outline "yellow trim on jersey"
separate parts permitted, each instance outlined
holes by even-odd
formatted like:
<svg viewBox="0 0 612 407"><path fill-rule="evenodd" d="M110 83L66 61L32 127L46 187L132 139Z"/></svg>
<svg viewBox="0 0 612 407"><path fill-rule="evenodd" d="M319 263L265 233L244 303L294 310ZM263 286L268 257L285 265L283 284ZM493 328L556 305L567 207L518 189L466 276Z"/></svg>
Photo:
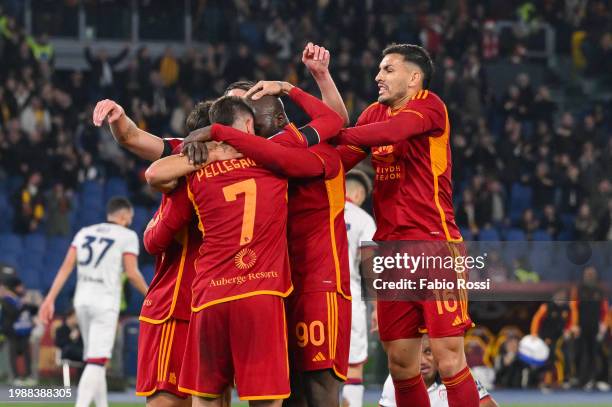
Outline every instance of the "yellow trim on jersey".
<svg viewBox="0 0 612 407"><path fill-rule="evenodd" d="M285 302L283 299L281 302L283 317L283 322L284 336L285 346L286 366L287 378L291 377L290 376L289 354L288 337L287 319L286 317Z"/></svg>
<svg viewBox="0 0 612 407"><path fill-rule="evenodd" d="M329 217L330 237L335 270L337 291L346 299L351 300L351 296L344 293L342 289L341 270L338 254L338 250L336 246L335 223L335 219L344 211L345 201L345 196L344 169L341 162L340 164L340 170L337 176L331 179L325 181L329 205Z"/></svg>
<svg viewBox="0 0 612 407"><path fill-rule="evenodd" d="M447 149L449 139L450 125L446 106L444 106L445 116L445 128L444 132L441 136L433 137L429 137L431 170L433 177L434 197L434 201L439 213L442 227L447 241L452 242L461 242L463 238L457 239L453 239L450 235L447 224L445 213L440 203L439 196L439 176L445 172L448 166Z"/></svg>
<svg viewBox="0 0 612 407"><path fill-rule="evenodd" d="M139 320L153 324L160 324L166 322L172 315L175 308L182 279L187 253L189 242L189 232L184 233L182 245L183 245L179 266L177 278L175 284L172 301L168 315L164 319L157 320L142 316L143 315L139 316Z"/></svg>
<svg viewBox="0 0 612 407"><path fill-rule="evenodd" d="M360 153L365 153L365 151L357 146L353 145L346 145L346 147L348 147L350 149Z"/></svg>
<svg viewBox="0 0 612 407"><path fill-rule="evenodd" d="M347 380L347 376L343 375L337 371L337 370L335 366L336 365L332 365L332 370L335 375L342 381L346 381Z"/></svg>
<svg viewBox="0 0 612 407"><path fill-rule="evenodd" d="M295 134L299 141L303 144L307 144L307 143L302 134L296 126L291 122L290 122L287 127Z"/></svg>
<svg viewBox="0 0 612 407"><path fill-rule="evenodd" d="M203 236L204 238L205 232L198 205L197 204L194 196L190 188L189 184L188 179L186 180L187 190L188 196L194 207L198 220L198 227L202 234L202 238Z"/></svg>
<svg viewBox="0 0 612 407"><path fill-rule="evenodd" d="M166 376L167 377L170 358L170 357L172 350L174 336L176 325L176 320L174 320L170 322L170 337L163 367L162 376L162 381L165 381Z"/></svg>
<svg viewBox="0 0 612 407"><path fill-rule="evenodd" d="M330 359L332 359L332 345L331 341L332 335L332 328L331 323L332 319L331 314L331 310L330 297L328 292L326 292L327 317L327 326L328 350L328 354Z"/></svg>
<svg viewBox="0 0 612 407"><path fill-rule="evenodd" d="M239 399L247 401L248 400L269 400L286 399L290 397L291 393L286 393L288 394L277 395L273 395L253 396L239 396Z"/></svg>
<svg viewBox="0 0 612 407"><path fill-rule="evenodd" d="M157 387L154 387L153 390L148 391L144 392L140 392L136 391L135 394L137 396L143 397L147 397L153 394L157 391Z"/></svg>
<svg viewBox="0 0 612 407"><path fill-rule="evenodd" d="M196 307L192 306L191 308L192 312L197 312L209 307L217 304L240 299L245 298L251 297L257 295L269 295L278 296L284 298L288 296L294 289L293 284L287 291L283 293L278 291L268 290L262 290L226 297L216 300L205 303Z"/></svg>
<svg viewBox="0 0 612 407"><path fill-rule="evenodd" d="M167 324L162 325L162 331L160 339L158 354L157 363L157 381L160 381L161 361L162 359L164 343L165 333L167 329Z"/></svg>
<svg viewBox="0 0 612 407"><path fill-rule="evenodd" d="M404 112L413 113L417 115L422 119L424 118L422 113L419 112L411 109L407 109L407 108L402 110L398 113Z"/></svg>
<svg viewBox="0 0 612 407"><path fill-rule="evenodd" d="M198 392L198 391L178 386L178 390L185 393L200 397L209 398L218 398L222 396L221 394L217 394Z"/></svg>

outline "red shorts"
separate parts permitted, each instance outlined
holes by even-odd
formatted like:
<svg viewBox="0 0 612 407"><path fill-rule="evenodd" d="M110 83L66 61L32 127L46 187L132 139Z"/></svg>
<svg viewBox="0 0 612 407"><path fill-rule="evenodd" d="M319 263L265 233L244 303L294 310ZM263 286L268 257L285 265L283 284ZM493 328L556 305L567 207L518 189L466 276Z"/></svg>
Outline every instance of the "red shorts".
<svg viewBox="0 0 612 407"><path fill-rule="evenodd" d="M171 318L160 324L153 324L141 321L139 335L136 395L149 397L159 391L166 391L184 399L189 395L178 390L178 378L181 370L187 337L189 322Z"/></svg>
<svg viewBox="0 0 612 407"><path fill-rule="evenodd" d="M215 398L222 396L227 387L235 383L240 400L267 400L288 398L290 394L288 358L287 353L287 336L283 298L271 295L257 295L250 297L216 304L193 313L191 317L184 361L179 380L179 389L183 392L202 397Z"/></svg>
<svg viewBox="0 0 612 407"><path fill-rule="evenodd" d="M463 336L472 325L467 309L467 301L458 301L451 299L436 301L432 300L416 301L377 301L377 311L380 340L384 342L402 339L407 339L419 337L426 333L433 338Z"/></svg>
<svg viewBox="0 0 612 407"><path fill-rule="evenodd" d="M288 314L290 359L292 368L299 372L331 369L338 378L345 381L347 373L350 342L351 320L351 301L346 299L336 292L295 293L286 299Z"/></svg>

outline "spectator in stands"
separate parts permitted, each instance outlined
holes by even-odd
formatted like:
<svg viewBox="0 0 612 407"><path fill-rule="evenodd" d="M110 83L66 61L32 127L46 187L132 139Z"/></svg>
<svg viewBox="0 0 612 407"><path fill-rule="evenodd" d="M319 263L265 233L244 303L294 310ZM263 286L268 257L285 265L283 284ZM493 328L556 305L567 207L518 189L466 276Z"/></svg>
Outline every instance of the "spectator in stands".
<svg viewBox="0 0 612 407"><path fill-rule="evenodd" d="M522 370L526 367L523 362L522 363L518 357L518 352L519 338L511 334L502 345L499 353L495 359L495 367L496 375L495 384L498 386L508 388L520 388L522 380Z"/></svg>
<svg viewBox="0 0 612 407"><path fill-rule="evenodd" d="M578 315L575 307L571 307L568 295L565 290L560 290L554 294L551 302L541 304L533 318L531 324L530 334L541 338L549 347L550 351L548 360L546 364L543 368L538 370L538 373L545 372L543 383L544 387L551 387L556 380L556 385L562 385L561 380L567 377L571 370L569 343L575 333L575 327ZM557 353L561 353L563 357L559 358Z"/></svg>
<svg viewBox="0 0 612 407"><path fill-rule="evenodd" d="M78 323L74 309L71 309L63 319L61 325L55 330L55 346L61 351L61 358L79 362L83 361L83 341L79 330Z"/></svg>
<svg viewBox="0 0 612 407"><path fill-rule="evenodd" d="M514 275L517 280L522 283L536 283L540 282L540 277L536 272L532 270L528 260L523 256L513 259Z"/></svg>
<svg viewBox="0 0 612 407"><path fill-rule="evenodd" d="M575 222L576 238L579 240L589 241L590 240L594 240L596 231L598 225L596 220L591 213L591 209L590 205L586 201L580 205L577 216Z"/></svg>
<svg viewBox="0 0 612 407"><path fill-rule="evenodd" d="M574 164L570 164L567 168L566 172L563 177L560 190L561 194L560 208L563 213L575 214L578 210L580 199L586 192L580 176L580 169Z"/></svg>
<svg viewBox="0 0 612 407"><path fill-rule="evenodd" d="M608 311L608 305L605 293L601 286L596 269L592 266L588 266L583 270L582 281L572 289L571 300L575 302L578 316L575 331L579 333L576 356L576 365L578 369L580 385L589 390L595 386L595 381L602 368L599 358L599 351L603 337L607 328L605 324Z"/></svg>
<svg viewBox="0 0 612 407"><path fill-rule="evenodd" d="M24 234L34 232L38 230L45 213L43 201L43 195L41 190L42 182L42 175L38 172L34 172L28 178L25 184L19 192L15 200L15 214L14 229L15 233Z"/></svg>
<svg viewBox="0 0 612 407"><path fill-rule="evenodd" d="M93 162L92 155L86 152L81 156L81 165L78 171L78 179L80 183L88 181L98 181L103 179L103 174L100 168Z"/></svg>
<svg viewBox="0 0 612 407"><path fill-rule="evenodd" d="M52 190L47 193L45 204L46 214L46 232L47 236L60 236L65 237L71 234L70 218L71 208L71 195L66 191L64 185L60 182L56 182Z"/></svg>
<svg viewBox="0 0 612 407"><path fill-rule="evenodd" d="M551 97L549 88L546 86L540 86L534 98L534 101L531 107L531 111L533 118L537 121L542 121L546 123L551 127L553 123L553 116L557 108L555 103Z"/></svg>
<svg viewBox="0 0 612 407"><path fill-rule="evenodd" d="M179 68L179 64L172 48L168 46L164 51L164 53L160 59L158 64L162 83L166 87L172 87L177 83L180 71Z"/></svg>
<svg viewBox="0 0 612 407"><path fill-rule="evenodd" d="M130 49L127 45L120 53L113 57L109 57L107 51L103 48L98 51L96 55L92 55L90 47L88 45L85 49L85 57L91 69L93 90L99 94L99 98L113 98L115 91L115 72L116 66L122 62L128 54Z"/></svg>
<svg viewBox="0 0 612 407"><path fill-rule="evenodd" d="M535 210L541 212L546 205L552 204L554 199L555 183L550 173L549 165L545 162L539 162L536 166L535 173L531 182L533 193L532 203Z"/></svg>
<svg viewBox="0 0 612 407"><path fill-rule="evenodd" d="M31 367L32 361L29 340L30 335L33 328L33 319L36 314L36 310L21 300L25 293L25 288L21 280L15 276L5 282L6 290L1 302L2 308L2 329L8 340L10 357L10 363L14 379L14 385L34 385L35 383L31 377ZM17 358L22 355L25 360L24 371L20 372L18 368Z"/></svg>
<svg viewBox="0 0 612 407"><path fill-rule="evenodd" d="M558 237L563 225L557 213L556 207L551 204L547 204L544 208L542 218L540 222L540 228L545 231L555 241Z"/></svg>
<svg viewBox="0 0 612 407"><path fill-rule="evenodd" d="M533 233L540 228L540 222L537 218L533 209L529 208L524 211L521 219L520 226L526 236L527 240L531 240Z"/></svg>
<svg viewBox="0 0 612 407"><path fill-rule="evenodd" d="M20 117L21 129L30 135L37 131L41 131L48 133L51 129L51 117L49 111L44 107L40 98L35 96L31 100L29 104L23 109Z"/></svg>

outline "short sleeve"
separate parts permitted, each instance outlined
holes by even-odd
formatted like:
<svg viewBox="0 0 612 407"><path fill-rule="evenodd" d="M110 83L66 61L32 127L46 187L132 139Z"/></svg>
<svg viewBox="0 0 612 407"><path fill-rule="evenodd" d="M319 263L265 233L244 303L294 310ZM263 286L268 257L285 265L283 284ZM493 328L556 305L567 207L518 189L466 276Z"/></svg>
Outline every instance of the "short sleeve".
<svg viewBox="0 0 612 407"><path fill-rule="evenodd" d="M80 245L82 233L82 230L79 230L74 237L71 243L71 247L73 247L78 248Z"/></svg>
<svg viewBox="0 0 612 407"><path fill-rule="evenodd" d="M363 229L360 241L372 241L374 235L376 231L376 226L374 221L372 217L368 215L365 215L364 218L365 220L364 225L364 229Z"/></svg>
<svg viewBox="0 0 612 407"><path fill-rule="evenodd" d="M139 242L137 234L133 231L130 230L126 237L126 240L124 244L123 250L123 254L132 254L136 256L140 255L139 254Z"/></svg>

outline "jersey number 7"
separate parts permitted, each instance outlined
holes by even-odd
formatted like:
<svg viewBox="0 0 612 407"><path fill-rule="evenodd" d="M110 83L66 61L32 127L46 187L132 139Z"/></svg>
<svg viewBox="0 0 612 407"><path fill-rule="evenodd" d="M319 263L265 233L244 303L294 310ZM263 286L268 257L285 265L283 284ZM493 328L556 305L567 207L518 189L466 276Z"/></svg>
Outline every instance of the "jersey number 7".
<svg viewBox="0 0 612 407"><path fill-rule="evenodd" d="M85 236L85 242L80 248L87 250L87 257L84 261L79 261L79 265L86 266L90 264L94 257L94 250L92 244L97 241L100 242L98 246L103 245L101 252L100 252L94 265L94 268L98 268L97 267L115 241L114 239L106 238L99 238L95 236Z"/></svg>
<svg viewBox="0 0 612 407"><path fill-rule="evenodd" d="M244 206L242 226L240 240L240 246L250 243L253 237L256 208L256 199L257 195L255 179L251 178L227 186L223 188L224 197L227 202L231 202L236 201L238 195L244 194Z"/></svg>

